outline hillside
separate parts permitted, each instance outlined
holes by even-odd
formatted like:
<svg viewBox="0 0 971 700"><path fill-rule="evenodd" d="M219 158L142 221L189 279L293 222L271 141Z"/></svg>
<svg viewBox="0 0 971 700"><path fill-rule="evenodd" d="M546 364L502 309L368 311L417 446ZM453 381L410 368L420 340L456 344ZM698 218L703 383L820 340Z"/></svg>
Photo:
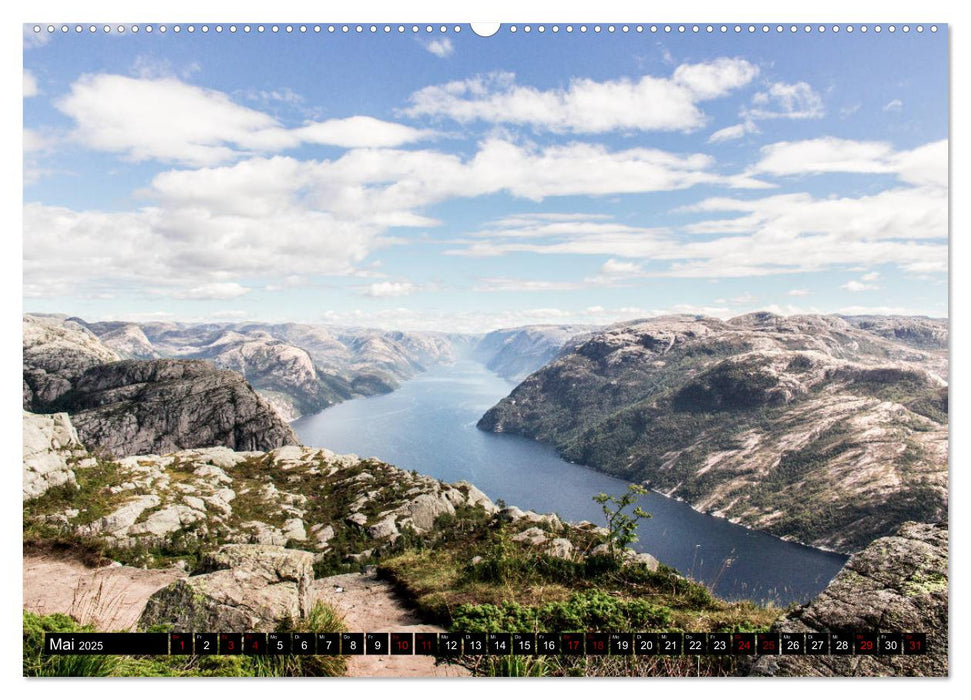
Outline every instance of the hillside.
<svg viewBox="0 0 971 700"><path fill-rule="evenodd" d="M174 358L207 360L219 368L237 371L289 421L354 397L386 393L395 389L399 383L436 364L453 362L455 355L454 343L468 342L462 338L440 333L415 333L296 324L226 323L204 324L170 323L89 322L73 317L72 323L87 329L119 356L132 359Z"/></svg>
<svg viewBox="0 0 971 700"><path fill-rule="evenodd" d="M566 458L630 480L640 481L703 510L786 538L843 551L857 550L908 520L940 520L947 508L947 322L921 319L796 316L787 318L761 313L723 321L712 318L677 316L620 324L569 344L558 358L529 377L480 419L479 428L527 436L553 446Z"/></svg>
<svg viewBox="0 0 971 700"><path fill-rule="evenodd" d="M595 331L597 327L586 325L534 325L530 326L496 330L486 334L474 347L473 356L499 375L511 381L519 381L554 358L571 338Z"/></svg>
<svg viewBox="0 0 971 700"><path fill-rule="evenodd" d="M216 369L211 363L195 360L122 360L83 327L73 322L24 316L23 409L39 413L69 412L82 442L112 456L164 452L193 447L219 445L241 449L268 449L297 442L294 432L237 372Z"/></svg>

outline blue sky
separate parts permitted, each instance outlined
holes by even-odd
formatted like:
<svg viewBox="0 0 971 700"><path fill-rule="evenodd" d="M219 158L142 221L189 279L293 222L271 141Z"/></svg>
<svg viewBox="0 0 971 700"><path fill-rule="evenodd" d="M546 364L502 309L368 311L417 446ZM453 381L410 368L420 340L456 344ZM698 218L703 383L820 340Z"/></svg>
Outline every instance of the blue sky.
<svg viewBox="0 0 971 700"><path fill-rule="evenodd" d="M947 314L947 29L935 33L680 33L508 31L486 39L462 32L293 33L73 33L25 37L24 302L27 310L64 312L92 319L281 320L473 331L530 323L602 323L663 313L702 313L727 317L750 311Z"/></svg>

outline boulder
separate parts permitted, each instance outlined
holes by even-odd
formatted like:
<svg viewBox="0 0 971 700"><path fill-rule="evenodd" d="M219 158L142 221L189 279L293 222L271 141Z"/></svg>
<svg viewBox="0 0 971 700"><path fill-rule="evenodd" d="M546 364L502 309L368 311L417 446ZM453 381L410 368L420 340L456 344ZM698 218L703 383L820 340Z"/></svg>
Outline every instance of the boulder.
<svg viewBox="0 0 971 700"><path fill-rule="evenodd" d="M177 531L189 525L205 519L205 514L186 505L176 504L161 509L150 514L145 521L132 526L128 531L128 535L140 535L145 534L160 538Z"/></svg>
<svg viewBox="0 0 971 700"><path fill-rule="evenodd" d="M878 539L852 557L824 591L813 601L790 612L772 626L772 632L922 632L927 634L927 653L922 655L854 656L795 656L761 657L752 664L750 676L948 676L948 532L946 523L929 524L909 522L903 524L893 535Z"/></svg>
<svg viewBox="0 0 971 700"><path fill-rule="evenodd" d="M524 542L533 545L538 545L547 541L546 533L542 530L536 527L531 527L513 536L511 540L518 542Z"/></svg>
<svg viewBox="0 0 971 700"><path fill-rule="evenodd" d="M367 528L368 535L374 539L393 538L397 537L399 533L396 524L396 515L390 515Z"/></svg>
<svg viewBox="0 0 971 700"><path fill-rule="evenodd" d="M85 453L77 434L67 414L38 415L24 411L23 416L23 499L27 500L38 497L52 487L67 484L76 485L75 474L67 459Z"/></svg>
<svg viewBox="0 0 971 700"><path fill-rule="evenodd" d="M131 528L145 510L158 506L162 502L158 495L151 494L137 497L126 502L120 507L111 513L89 524L81 526L76 530L79 535L86 536L102 533L115 537L121 537L127 534Z"/></svg>
<svg viewBox="0 0 971 700"><path fill-rule="evenodd" d="M455 509L446 497L427 493L419 496L402 506L399 512L410 521L417 533L430 531L434 526L435 520L441 515L445 514L454 515Z"/></svg>
<svg viewBox="0 0 971 700"><path fill-rule="evenodd" d="M324 526L320 524L312 526L310 531L318 547L322 549L328 547L330 540L335 536L335 529L330 525Z"/></svg>
<svg viewBox="0 0 971 700"><path fill-rule="evenodd" d="M272 631L283 618L296 619L308 615L312 605L313 575L313 556L310 552L260 545L226 545L205 559L204 564L210 572L180 580L162 589L151 596L139 621L139 630L163 623L178 631Z"/></svg>
<svg viewBox="0 0 971 700"><path fill-rule="evenodd" d="M563 538L558 538L550 541L548 551L549 555L554 557L568 560L573 558L574 554L574 547L570 540Z"/></svg>

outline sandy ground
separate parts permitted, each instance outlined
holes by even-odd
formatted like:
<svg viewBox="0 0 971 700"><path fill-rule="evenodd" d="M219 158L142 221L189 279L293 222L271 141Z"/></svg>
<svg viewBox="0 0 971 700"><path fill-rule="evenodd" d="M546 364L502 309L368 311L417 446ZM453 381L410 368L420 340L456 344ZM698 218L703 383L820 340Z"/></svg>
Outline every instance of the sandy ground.
<svg viewBox="0 0 971 700"><path fill-rule="evenodd" d="M39 554L23 556L23 609L40 614L63 613L105 631L125 631L133 629L150 596L158 590L185 575L180 569L148 570L124 566L89 568L74 559ZM342 615L349 630L360 632L441 632L442 628L422 623L394 591L390 583L362 574L346 574L317 580L315 584L315 597L332 606ZM457 677L470 675L463 667L443 664L436 666L433 658L425 656L349 656L348 675L358 677Z"/></svg>
<svg viewBox="0 0 971 700"><path fill-rule="evenodd" d="M91 624L103 631L127 631L133 629L150 596L158 590L185 575L180 569L145 570L126 566L111 566L92 569L75 560L42 555L32 555L23 557L23 609L40 614L63 613L68 614L83 624Z"/></svg>
<svg viewBox="0 0 971 700"><path fill-rule="evenodd" d="M349 630L359 632L438 632L445 631L440 627L422 623L395 593L391 584L363 574L345 574L316 580L315 585L315 594L318 599L330 605L342 615ZM436 666L434 658L426 656L348 656L348 675L358 677L457 677L471 675L465 668L455 665L442 664Z"/></svg>

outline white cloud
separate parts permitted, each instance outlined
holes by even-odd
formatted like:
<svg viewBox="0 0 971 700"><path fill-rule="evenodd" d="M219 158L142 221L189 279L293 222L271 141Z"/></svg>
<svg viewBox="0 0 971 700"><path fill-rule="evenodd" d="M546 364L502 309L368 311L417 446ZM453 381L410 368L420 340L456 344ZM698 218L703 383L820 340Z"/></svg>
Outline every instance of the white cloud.
<svg viewBox="0 0 971 700"><path fill-rule="evenodd" d="M759 120L783 118L788 119L802 119L821 118L825 112L822 99L812 88L808 83L800 82L792 84L780 82L776 82L754 96L752 102L754 106L744 111L743 115L752 120Z"/></svg>
<svg viewBox="0 0 971 700"><path fill-rule="evenodd" d="M182 291L171 293L171 296L179 299L202 300L226 300L239 297L248 293L250 289L234 282L216 282L198 286Z"/></svg>
<svg viewBox="0 0 971 700"><path fill-rule="evenodd" d="M425 49L434 55L440 58L446 58L454 52L454 47L450 39L446 37L444 38L432 40L424 44Z"/></svg>
<svg viewBox="0 0 971 700"><path fill-rule="evenodd" d="M706 118L697 103L726 95L750 82L758 73L757 67L741 59L720 58L706 63L680 65L668 79L644 75L639 80L621 79L600 82L586 78L573 78L567 88L543 90L534 87L517 85L513 73L498 73L423 88L410 96L410 106L403 112L410 116L442 116L464 123L479 120L494 123L522 124L556 132L601 133L617 130L665 130L688 131L704 126Z"/></svg>
<svg viewBox="0 0 971 700"><path fill-rule="evenodd" d="M723 128L711 134L708 139L708 143L717 143L741 138L751 131L746 123L741 123L735 125Z"/></svg>
<svg viewBox="0 0 971 700"><path fill-rule="evenodd" d="M851 280L840 286L841 288L851 292L871 291L879 289L879 286L868 284L855 280Z"/></svg>
<svg viewBox="0 0 971 700"><path fill-rule="evenodd" d="M31 71L27 69L23 69L23 98L33 97L39 94L39 88L35 77Z"/></svg>
<svg viewBox="0 0 971 700"><path fill-rule="evenodd" d="M224 93L191 85L171 77L147 79L105 74L81 76L71 87L70 93L56 102L56 106L75 121L74 138L87 147L120 154L135 161L152 159L195 166L215 165L253 153L278 151L309 143L347 147L396 146L427 138L430 132L362 116L311 123L295 128L286 128L270 115L235 103Z"/></svg>
<svg viewBox="0 0 971 700"><path fill-rule="evenodd" d="M867 282L871 282L875 281L880 278L880 273L875 271L871 272L865 274L861 276L861 280Z"/></svg>
<svg viewBox="0 0 971 700"><path fill-rule="evenodd" d="M576 282L544 280L535 280L515 278L480 278L472 287L473 292L514 292L518 293L529 292L566 291L586 288L590 285Z"/></svg>
<svg viewBox="0 0 971 700"><path fill-rule="evenodd" d="M645 273L640 263L610 259L600 268L600 275L607 277L621 279L643 276Z"/></svg>
<svg viewBox="0 0 971 700"><path fill-rule="evenodd" d="M50 41L51 35L41 28L41 31L35 32L33 30L34 24L23 24L23 47L25 50L46 45Z"/></svg>
<svg viewBox="0 0 971 700"><path fill-rule="evenodd" d="M836 267L892 264L908 272L941 272L947 269L947 191L936 187L893 189L860 198L815 198L807 194L780 195L752 200L713 197L679 211L686 213L719 213L715 216L674 229L630 227L610 221L559 221L554 228L546 223L527 222L517 227L489 226L464 240L445 254L478 257L523 253L555 255L594 255L651 262L645 273L654 276L691 277L711 279L820 271Z"/></svg>
<svg viewBox="0 0 971 700"><path fill-rule="evenodd" d="M801 297L807 296L811 293L806 289L793 289L788 291L788 296Z"/></svg>
<svg viewBox="0 0 971 700"><path fill-rule="evenodd" d="M832 137L823 137L815 139L791 142L780 142L762 147L760 161L753 168L753 173L768 173L774 175L793 175L844 172L849 173L892 174L905 182L917 185L933 185L946 187L948 179L948 144L946 140L938 141L907 151L898 152L887 142L846 140Z"/></svg>
<svg viewBox="0 0 971 700"><path fill-rule="evenodd" d="M371 284L364 288L363 293L364 295L377 298L390 298L406 296L410 295L418 291L418 287L414 284L410 282L397 282L385 281Z"/></svg>
<svg viewBox="0 0 971 700"><path fill-rule="evenodd" d="M903 106L903 102L899 99L894 99L889 102L883 107L883 111L888 112L898 112L902 110Z"/></svg>

